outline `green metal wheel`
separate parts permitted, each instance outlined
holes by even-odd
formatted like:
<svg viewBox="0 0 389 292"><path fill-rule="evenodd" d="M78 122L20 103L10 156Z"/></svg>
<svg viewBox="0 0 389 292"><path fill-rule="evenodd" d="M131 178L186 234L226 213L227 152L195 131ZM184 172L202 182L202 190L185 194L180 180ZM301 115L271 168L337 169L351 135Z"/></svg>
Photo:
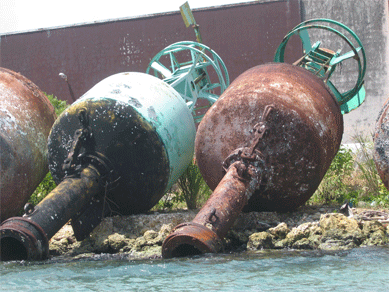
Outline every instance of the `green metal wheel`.
<svg viewBox="0 0 389 292"><path fill-rule="evenodd" d="M182 97L193 114L195 122L199 122L207 110L219 97L229 85L229 78L227 69L224 63L217 53L208 47L200 43L188 41L175 43L170 45L158 53L150 62L147 68L146 73L152 74L172 86Z"/></svg>
<svg viewBox="0 0 389 292"><path fill-rule="evenodd" d="M327 19L313 19L301 23L291 30L285 37L276 51L274 59L275 62L284 62L285 51L287 43L293 35L298 35L301 39L304 56L294 63L294 65L300 66L312 72L321 78L329 87L336 97L340 106L342 113L347 113L361 105L365 99L364 79L366 68L366 62L365 51L359 38L353 31L343 24L333 20ZM354 87L341 93L329 79L337 68L341 68L340 64L349 59L354 60L357 64L357 76ZM341 55L341 50L334 51L320 47L322 41L318 41L313 44L311 42L312 37L308 32L314 29L326 30L339 36L348 46L351 50Z"/></svg>

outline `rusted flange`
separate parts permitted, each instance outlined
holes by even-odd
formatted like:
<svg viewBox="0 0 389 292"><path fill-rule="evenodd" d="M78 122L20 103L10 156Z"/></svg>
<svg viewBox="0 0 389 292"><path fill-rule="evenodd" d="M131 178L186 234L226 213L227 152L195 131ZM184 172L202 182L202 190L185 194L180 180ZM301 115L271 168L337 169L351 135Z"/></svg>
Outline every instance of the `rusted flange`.
<svg viewBox="0 0 389 292"><path fill-rule="evenodd" d="M21 260L43 260L49 257L49 242L45 233L39 225L28 219L20 217L13 217L3 222L0 227L0 261Z"/></svg>
<svg viewBox="0 0 389 292"><path fill-rule="evenodd" d="M222 248L222 242L216 233L203 225L192 222L186 222L188 223L183 223L175 227L171 233L165 240L162 247L162 257L165 258L181 257L200 254L207 253L218 253Z"/></svg>

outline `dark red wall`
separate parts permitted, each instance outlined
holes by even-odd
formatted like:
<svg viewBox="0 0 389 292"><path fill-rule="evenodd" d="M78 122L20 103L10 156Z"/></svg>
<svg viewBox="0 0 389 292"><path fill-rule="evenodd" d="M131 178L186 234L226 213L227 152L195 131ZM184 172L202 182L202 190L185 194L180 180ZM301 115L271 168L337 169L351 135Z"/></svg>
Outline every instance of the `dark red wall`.
<svg viewBox="0 0 389 292"><path fill-rule="evenodd" d="M186 28L180 12L143 17L78 26L42 30L1 36L0 66L19 72L34 82L45 92L71 102L71 98L66 83L57 75L61 72L66 74L76 97L80 96L102 79L115 73L126 71L145 72L151 58L166 46L178 41L189 40L195 41L195 34L193 28ZM288 0L263 3L251 2L213 8L193 10L194 17L199 25L203 43L218 53L227 66L231 81L244 71L256 65L272 61L276 49L288 31L301 22L299 0ZM297 44L290 47L291 51L296 51L296 60L301 50Z"/></svg>

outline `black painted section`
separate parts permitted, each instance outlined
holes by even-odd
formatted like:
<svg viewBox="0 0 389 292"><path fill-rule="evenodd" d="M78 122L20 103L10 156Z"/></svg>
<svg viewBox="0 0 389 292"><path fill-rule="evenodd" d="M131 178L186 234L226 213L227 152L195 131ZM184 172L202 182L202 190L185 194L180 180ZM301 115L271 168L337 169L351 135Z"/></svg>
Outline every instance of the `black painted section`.
<svg viewBox="0 0 389 292"><path fill-rule="evenodd" d="M105 98L98 101L92 101L88 100L76 103L63 113L55 123L49 137L48 143L49 155L49 168L56 182L60 182L65 176L65 172L62 168L63 163L67 157L73 140L74 132L82 126L78 117L78 110L83 108L87 109L92 135L92 142L85 147L85 152L98 152L107 157L114 169L116 182L108 186L105 201L112 214L129 214L145 212L155 205L163 195L169 179L169 163L165 147L155 130L135 109L127 104L118 102L112 99Z"/></svg>

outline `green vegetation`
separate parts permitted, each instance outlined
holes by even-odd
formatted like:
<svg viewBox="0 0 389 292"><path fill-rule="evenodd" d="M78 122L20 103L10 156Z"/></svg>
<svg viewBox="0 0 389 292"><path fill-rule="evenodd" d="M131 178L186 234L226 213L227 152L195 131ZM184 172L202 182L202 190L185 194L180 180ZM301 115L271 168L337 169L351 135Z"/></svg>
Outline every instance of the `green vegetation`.
<svg viewBox="0 0 389 292"><path fill-rule="evenodd" d="M362 205L365 201L365 205L374 206L389 207L389 192L385 187L378 174L373 158L373 141L365 136L358 135L353 138L354 142L358 144L358 148L354 153L352 150L341 147L334 159L329 169L323 179L318 189L308 202L308 204L322 204L343 203L346 199L354 205L352 206Z"/></svg>
<svg viewBox="0 0 389 292"><path fill-rule="evenodd" d="M206 184L204 180L196 163L192 161L191 163L181 177L179 178L178 183L179 188L181 191L181 195L185 201L188 209L195 209L199 207L201 203L200 201L204 199L210 197L211 191Z"/></svg>
<svg viewBox="0 0 389 292"><path fill-rule="evenodd" d="M47 97L53 106L54 106L56 115L58 116L68 107L68 103L67 105L66 101L58 100L57 97L56 97L52 95L48 95L46 94Z"/></svg>
<svg viewBox="0 0 389 292"><path fill-rule="evenodd" d="M28 202L34 205L35 206L36 205L48 195L56 186L55 182L54 181L50 172L48 172L43 180L38 186L30 198Z"/></svg>
<svg viewBox="0 0 389 292"><path fill-rule="evenodd" d="M204 180L195 161L192 161L188 167L179 179L177 183L173 186L172 190L165 195L153 209L154 210L169 210L178 209L186 207L191 210L201 207L209 197L212 192L207 185Z"/></svg>
<svg viewBox="0 0 389 292"><path fill-rule="evenodd" d="M31 196L28 202L34 205L36 205L48 195L56 186L55 182L54 181L50 172L49 172L38 186L34 192ZM57 98L52 95L48 95L46 94L47 97L55 109L56 115L59 116L68 106L66 102L67 101L62 101L57 99Z"/></svg>

